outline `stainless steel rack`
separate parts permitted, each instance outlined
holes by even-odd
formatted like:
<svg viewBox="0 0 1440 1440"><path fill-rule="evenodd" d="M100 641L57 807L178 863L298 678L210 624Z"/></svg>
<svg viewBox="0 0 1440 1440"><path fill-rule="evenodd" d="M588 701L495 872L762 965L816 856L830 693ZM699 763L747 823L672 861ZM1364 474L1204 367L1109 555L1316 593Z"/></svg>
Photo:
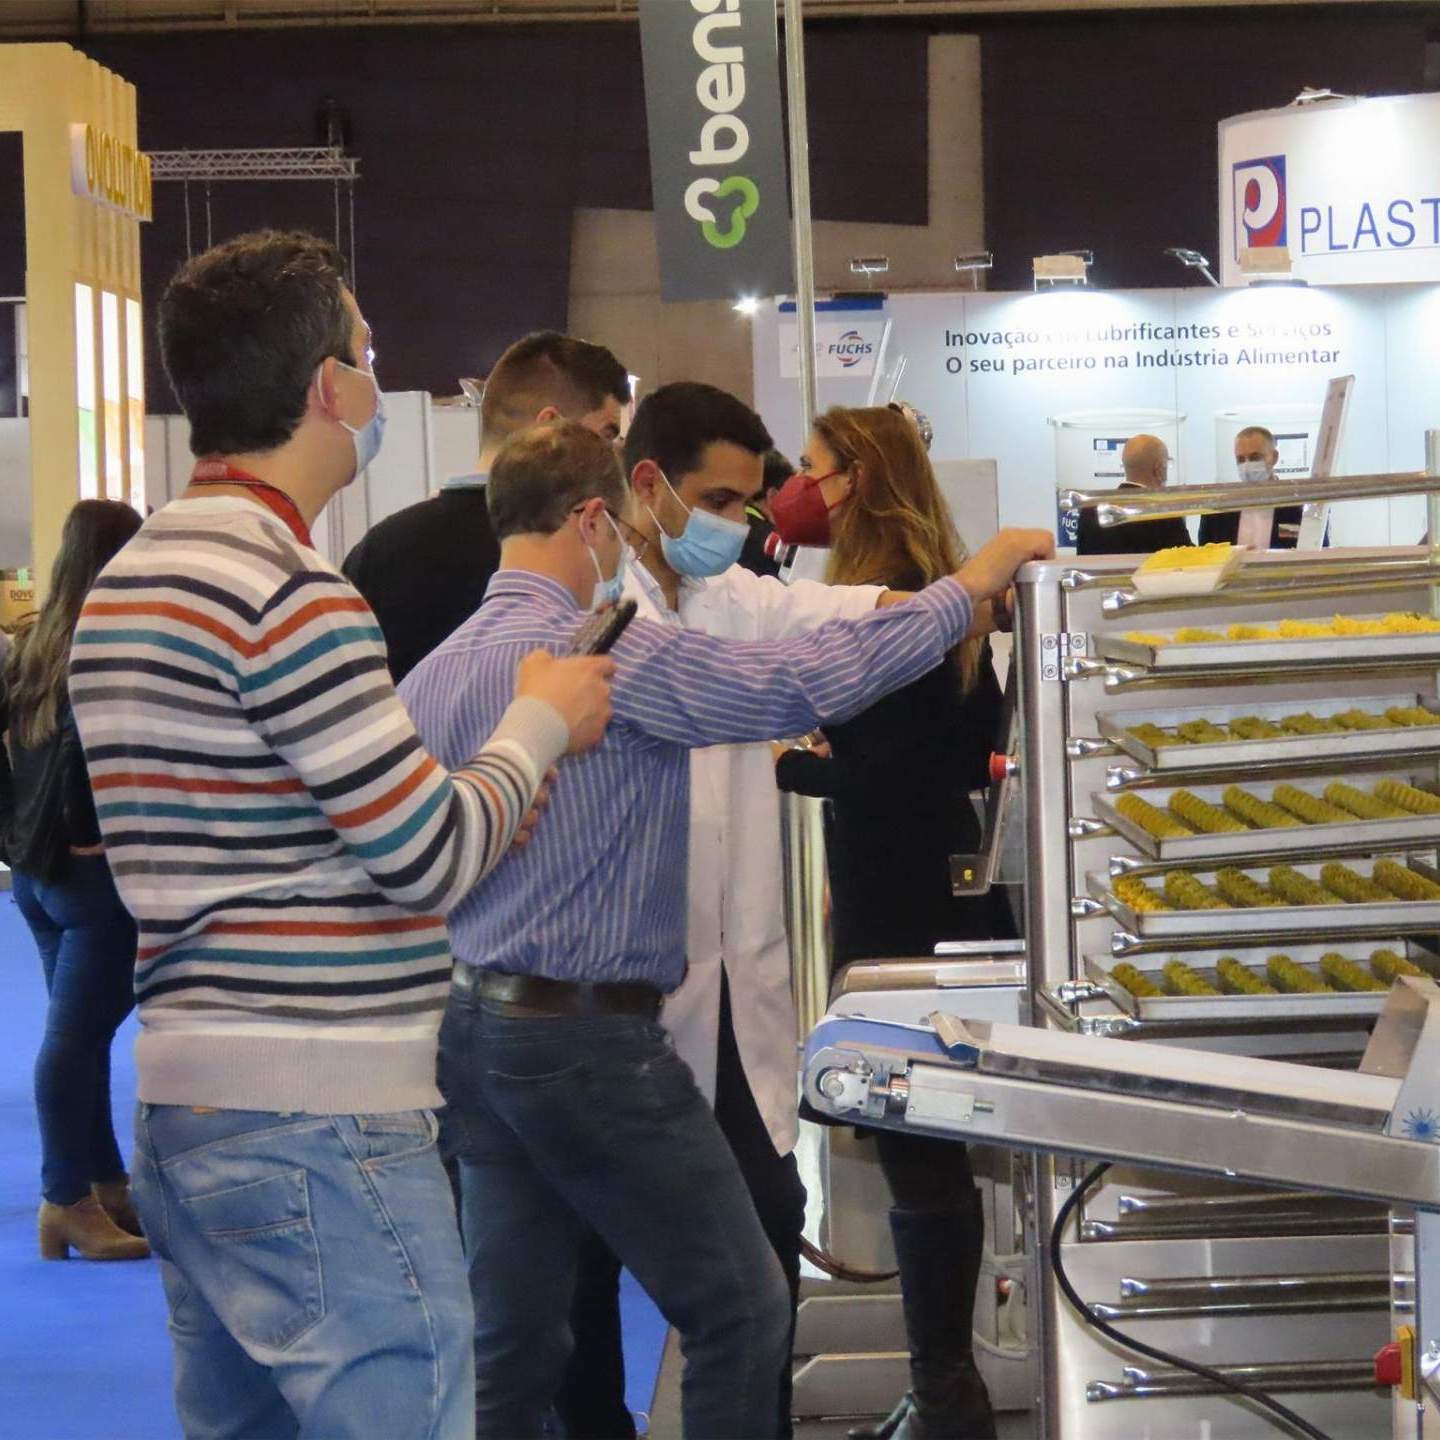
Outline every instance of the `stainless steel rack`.
<svg viewBox="0 0 1440 1440"><path fill-rule="evenodd" d="M1433 973L1438 963L1426 940L1440 934L1440 901L1138 912L1114 893L1115 879L1182 869L1211 884L1219 866L1236 866L1264 885L1270 865L1287 864L1314 878L1331 857L1369 874L1359 857L1388 855L1419 868L1434 861L1440 827L1431 816L1156 839L1115 809L1120 795L1134 793L1160 807L1182 785L1216 804L1231 783L1266 801L1281 780L1318 795L1329 781L1392 776L1421 786L1436 782L1440 723L1183 742L1175 728L1186 721L1280 720L1306 711L1322 722L1343 711L1435 710L1440 633L1229 639L1228 628L1414 612L1428 617L1440 576L1440 555L1420 549L1252 555L1217 595L1145 598L1131 585L1133 558L1087 558L1028 566L1017 588L1021 719L1020 771L1027 825L1027 940L1035 1021L1060 1028L1327 1064L1353 1063L1385 998L1383 992L1135 997L1112 974L1123 958L1162 988L1164 963L1175 957L1207 976L1228 956L1263 972L1268 955L1282 952L1312 970L1327 951L1360 961L1383 945ZM1173 1175L1118 1172L1088 1202L1080 1238L1066 1244L1067 1265L1089 1300L1129 1317L1137 1334L1210 1364L1249 1368L1335 1437L1390 1434L1390 1400L1371 1384L1368 1357L1389 1338L1390 1223L1383 1206L1296 1201L1249 1187L1177 1188ZM1131 1367L1077 1322L1041 1274L1040 1325L1046 1384L1040 1433L1058 1440L1137 1440L1141 1436L1202 1431L1245 1439L1274 1434L1266 1422L1187 1377ZM1094 504L1105 521L1235 508L1234 486L1143 494L1062 496L1062 506ZM1275 504L1416 492L1424 479L1356 476L1264 497L1247 489L1246 503ZM1045 1233L1075 1171L1066 1164L1037 1163L1037 1229ZM1208 643L1158 643L1131 634L1169 636L1187 626L1225 637ZM1137 1275L1164 1297L1161 1316L1122 1288ZM1336 1274L1353 1278L1341 1298L1325 1283Z"/></svg>

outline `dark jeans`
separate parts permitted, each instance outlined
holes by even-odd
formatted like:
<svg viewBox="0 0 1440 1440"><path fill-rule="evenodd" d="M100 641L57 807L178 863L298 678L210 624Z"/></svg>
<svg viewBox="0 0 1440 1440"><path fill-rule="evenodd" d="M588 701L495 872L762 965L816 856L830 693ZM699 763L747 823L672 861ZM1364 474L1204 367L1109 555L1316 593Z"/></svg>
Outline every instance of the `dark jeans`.
<svg viewBox="0 0 1440 1440"><path fill-rule="evenodd" d="M519 1016L458 989L452 995L441 1036L441 1074L461 1163L465 1246L476 1315L476 1415L478 1440L521 1440L539 1435L564 1373L571 1345L569 1321L580 1235L587 1226L599 1233L679 1332L686 1360L682 1399L686 1440L761 1440L775 1433L775 1377L784 1359L790 1320L787 1287L729 1148L704 1097L658 1023L631 1016Z"/></svg>
<svg viewBox="0 0 1440 1440"><path fill-rule="evenodd" d="M42 1192L46 1200L65 1206L89 1195L91 1183L123 1178L126 1170L115 1137L110 1098L110 1048L116 1030L132 1009L136 930L116 891L104 856L71 857L63 879L46 883L19 871L13 872L13 896L36 941L49 997L45 1028L35 1065L34 1089L42 1146Z"/></svg>
<svg viewBox="0 0 1440 1440"><path fill-rule="evenodd" d="M636 1433L633 1418L625 1403L625 1376L619 1296L620 1263L598 1235L588 1231L582 1241L571 1320L575 1346L556 1405L567 1440L632 1440ZM718 1023L715 1116L734 1154L762 1225L779 1262L791 1295L791 1341L800 1280L800 1249L807 1197L793 1152L779 1155L759 1111L744 1071L735 1037L729 997L728 978L723 977ZM792 1367L789 1344L777 1378L777 1434L791 1434Z"/></svg>

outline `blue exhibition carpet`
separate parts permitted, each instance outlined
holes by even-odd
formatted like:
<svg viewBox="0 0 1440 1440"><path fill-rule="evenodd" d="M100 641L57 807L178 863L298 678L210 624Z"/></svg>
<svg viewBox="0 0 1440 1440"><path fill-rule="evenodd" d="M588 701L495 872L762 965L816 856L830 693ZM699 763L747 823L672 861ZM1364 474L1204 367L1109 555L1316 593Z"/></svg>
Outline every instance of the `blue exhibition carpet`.
<svg viewBox="0 0 1440 1440"><path fill-rule="evenodd" d="M180 1433L170 1401L170 1358L160 1282L153 1263L40 1262L34 1225L38 1198L38 1146L31 1091L31 1068L44 1010L43 984L31 938L7 891L0 891L0 1440L176 1440ZM661 1317L627 1274L622 1298L631 1408L648 1412L666 1332ZM122 1150L128 1155L134 1089L132 1017L118 1036L114 1050L113 1097Z"/></svg>

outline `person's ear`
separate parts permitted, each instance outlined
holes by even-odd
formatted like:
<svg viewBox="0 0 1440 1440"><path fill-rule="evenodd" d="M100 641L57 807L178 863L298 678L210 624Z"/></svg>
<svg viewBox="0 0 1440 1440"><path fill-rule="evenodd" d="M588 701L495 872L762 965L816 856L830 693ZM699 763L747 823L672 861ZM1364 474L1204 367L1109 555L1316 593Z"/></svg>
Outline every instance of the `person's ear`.
<svg viewBox="0 0 1440 1440"><path fill-rule="evenodd" d="M590 546L603 538L608 529L604 517L605 508L604 503L597 495L585 501L579 513L579 528L582 539Z"/></svg>
<svg viewBox="0 0 1440 1440"><path fill-rule="evenodd" d="M311 392L317 409L327 418L333 419L337 417L338 388L336 380L337 359L333 355L323 360L316 370L311 387Z"/></svg>
<svg viewBox="0 0 1440 1440"><path fill-rule="evenodd" d="M547 405L537 412L534 421L534 425L543 425L552 423L562 418L562 413L556 405Z"/></svg>
<svg viewBox="0 0 1440 1440"><path fill-rule="evenodd" d="M631 471L630 480L630 489L640 503L652 509L655 507L660 487L660 473L659 468L654 461L646 459L638 461Z"/></svg>

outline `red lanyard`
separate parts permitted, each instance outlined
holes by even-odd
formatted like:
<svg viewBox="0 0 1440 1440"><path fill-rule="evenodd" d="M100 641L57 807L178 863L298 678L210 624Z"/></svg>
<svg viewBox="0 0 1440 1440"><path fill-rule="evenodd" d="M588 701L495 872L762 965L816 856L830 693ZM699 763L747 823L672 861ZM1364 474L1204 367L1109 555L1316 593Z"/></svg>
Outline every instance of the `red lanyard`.
<svg viewBox="0 0 1440 1440"><path fill-rule="evenodd" d="M201 460L196 465L190 482L192 486L225 485L250 490L255 499L283 520L301 544L309 548L314 548L309 529L298 507L290 496L277 487L231 466L223 460Z"/></svg>

